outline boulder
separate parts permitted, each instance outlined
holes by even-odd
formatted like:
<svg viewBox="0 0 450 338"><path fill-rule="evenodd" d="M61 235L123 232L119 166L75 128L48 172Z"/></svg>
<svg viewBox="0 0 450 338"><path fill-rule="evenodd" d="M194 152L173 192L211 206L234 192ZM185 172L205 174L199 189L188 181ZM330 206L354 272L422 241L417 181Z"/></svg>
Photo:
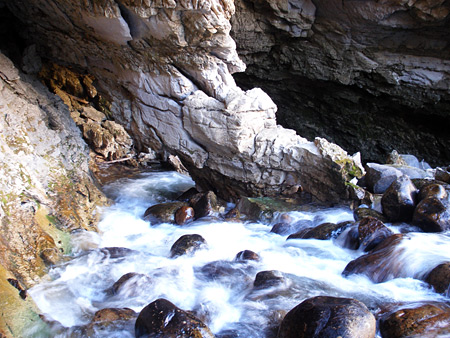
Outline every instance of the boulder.
<svg viewBox="0 0 450 338"><path fill-rule="evenodd" d="M241 215L239 210L237 210L239 209L235 207L231 209L224 215L224 219L227 221L239 222L241 221L240 219Z"/></svg>
<svg viewBox="0 0 450 338"><path fill-rule="evenodd" d="M120 277L113 285L111 289L112 294L116 294L120 293L129 297L137 296L137 295L141 294L152 285L152 280L149 276L140 273L130 272Z"/></svg>
<svg viewBox="0 0 450 338"><path fill-rule="evenodd" d="M374 283L379 283L398 277L404 277L402 267L404 263L397 258L401 255L402 251L397 249L397 248L406 235L401 234L394 234L386 239L378 245L369 253L359 257L347 264L342 274L346 276L353 274L363 274L369 277Z"/></svg>
<svg viewBox="0 0 450 338"><path fill-rule="evenodd" d="M439 265L432 269L430 273L426 276L425 281L433 287L437 293L441 293L442 294L446 293L450 286L450 262L446 262Z"/></svg>
<svg viewBox="0 0 450 338"><path fill-rule="evenodd" d="M181 338L214 338L214 335L206 325L190 313L179 308L169 301L164 299L158 299L148 305L141 310L135 324L135 338L148 337Z"/></svg>
<svg viewBox="0 0 450 338"><path fill-rule="evenodd" d="M448 193L444 185L432 182L428 183L430 184L424 184L420 189L418 195L418 201L420 201L426 198L430 197L434 197L440 200L446 199L448 197Z"/></svg>
<svg viewBox="0 0 450 338"><path fill-rule="evenodd" d="M175 215L176 211L183 207L188 205L184 202L168 202L154 205L148 208L145 212L143 216L144 220L152 222L162 222L175 223Z"/></svg>
<svg viewBox="0 0 450 338"><path fill-rule="evenodd" d="M122 320L126 321L134 319L137 317L137 313L131 309L127 308L106 308L100 310L95 313L92 319L91 323L110 323L115 321Z"/></svg>
<svg viewBox="0 0 450 338"><path fill-rule="evenodd" d="M253 284L256 289L263 289L284 284L286 282L286 278L282 272L275 270L271 270L269 271L261 271L257 273Z"/></svg>
<svg viewBox="0 0 450 338"><path fill-rule="evenodd" d="M188 254L192 254L198 250L206 246L206 240L201 236L197 234L187 234L189 235L184 235L179 238L172 246L170 250L172 259L179 256Z"/></svg>
<svg viewBox="0 0 450 338"><path fill-rule="evenodd" d="M197 199L191 199L190 203L193 207L194 211L195 219L198 219L203 217L212 215L214 212L218 211L219 205L218 207L218 202L217 197L214 192L210 191L201 194Z"/></svg>
<svg viewBox="0 0 450 338"><path fill-rule="evenodd" d="M192 221L193 221L195 213L193 208L188 206L183 206L177 210L175 214L175 223L179 225L183 225Z"/></svg>
<svg viewBox="0 0 450 338"><path fill-rule="evenodd" d="M435 175L435 179L441 181L445 182L449 184L450 184L450 166L446 168L436 168Z"/></svg>
<svg viewBox="0 0 450 338"><path fill-rule="evenodd" d="M396 168L392 166L379 164L375 163L367 163L365 168L366 170L366 174L364 177L365 183L368 189L372 192L376 194L381 194L385 192L388 188L398 177L402 176L402 172Z"/></svg>
<svg viewBox="0 0 450 338"><path fill-rule="evenodd" d="M356 221L358 221L366 217L372 217L377 219L384 223L388 221L384 215L376 210L366 207L360 207L356 209L355 209L353 214Z"/></svg>
<svg viewBox="0 0 450 338"><path fill-rule="evenodd" d="M389 221L394 222L404 221L405 222L411 221L416 204L417 189L411 181L408 176L402 175L395 180L384 193L381 202L383 210L383 214L387 217Z"/></svg>
<svg viewBox="0 0 450 338"><path fill-rule="evenodd" d="M374 315L370 312L364 304L355 299L318 296L304 301L291 310L284 318L280 326L278 333L277 338L306 338L323 337L370 338L375 337L376 327L376 323Z"/></svg>
<svg viewBox="0 0 450 338"><path fill-rule="evenodd" d="M327 240L332 238L336 238L348 227L351 222L343 222L338 224L330 223L324 223L312 228L304 229L294 234L290 235L287 239L293 239L297 238L308 239L312 239Z"/></svg>
<svg viewBox="0 0 450 338"><path fill-rule="evenodd" d="M417 226L421 228L425 232L441 232L450 229L450 197L448 196L442 200L436 197L428 197L420 201L416 207L413 216L412 223Z"/></svg>
<svg viewBox="0 0 450 338"><path fill-rule="evenodd" d="M236 261L242 262L249 261L259 261L260 259L259 255L256 253L250 250L243 250L245 251L241 251L236 255L235 260Z"/></svg>
<svg viewBox="0 0 450 338"><path fill-rule="evenodd" d="M380 332L383 338L418 337L443 337L450 334L450 306L443 304L423 304L419 306L413 306L396 310L383 315L379 320L379 326Z"/></svg>
<svg viewBox="0 0 450 338"><path fill-rule="evenodd" d="M394 233L379 220L371 217L367 217L362 219L359 223L358 228L358 248L364 248L364 251L370 251L380 243L393 234Z"/></svg>

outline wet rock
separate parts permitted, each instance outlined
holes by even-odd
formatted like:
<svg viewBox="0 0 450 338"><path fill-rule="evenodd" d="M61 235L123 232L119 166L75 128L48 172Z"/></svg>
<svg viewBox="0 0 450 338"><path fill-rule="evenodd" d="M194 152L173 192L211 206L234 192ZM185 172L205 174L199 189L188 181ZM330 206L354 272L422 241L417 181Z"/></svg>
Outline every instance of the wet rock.
<svg viewBox="0 0 450 338"><path fill-rule="evenodd" d="M425 281L433 287L437 293L444 294L449 289L450 285L450 262L446 262L441 264L437 266L426 276Z"/></svg>
<svg viewBox="0 0 450 338"><path fill-rule="evenodd" d="M342 274L346 276L353 274L363 274L369 277L374 283L379 283L398 277L405 277L402 270L403 262L397 258L401 256L402 250L397 248L405 237L403 234L394 234L383 241L367 254L359 257L347 264Z"/></svg>
<svg viewBox="0 0 450 338"><path fill-rule="evenodd" d="M442 199L435 197L427 197L419 202L414 212L412 221L413 225L417 225L419 227L425 232L441 232L450 229L450 197Z"/></svg>
<svg viewBox="0 0 450 338"><path fill-rule="evenodd" d="M175 216L175 223L179 225L183 225L194 220L194 209L191 207L187 206L183 206L176 211Z"/></svg>
<svg viewBox="0 0 450 338"><path fill-rule="evenodd" d="M201 236L197 234L187 234L189 235L184 235L179 238L172 246L170 250L172 259L182 255L188 254L192 254L198 250L206 246L206 240Z"/></svg>
<svg viewBox="0 0 450 338"><path fill-rule="evenodd" d="M274 224L271 230L271 232L281 235L289 235L294 233L299 230L297 229L299 228L298 224L294 223L291 217L287 214L281 214L281 215L278 222Z"/></svg>
<svg viewBox="0 0 450 338"><path fill-rule="evenodd" d="M192 187L184 192L179 196L177 198L178 201L187 202L189 202L191 198L195 197L194 196L199 194L198 190L196 188Z"/></svg>
<svg viewBox="0 0 450 338"><path fill-rule="evenodd" d="M245 271L243 270L241 265L236 265L236 263L227 261L215 261L207 264L202 267L200 271L206 279L226 279L229 283L234 278L239 280L239 284L242 284L242 282L245 278Z"/></svg>
<svg viewBox="0 0 450 338"><path fill-rule="evenodd" d="M379 321L379 328L383 338L418 337L422 336L431 337L436 337L441 335L450 333L450 307L445 304L424 304L419 306L405 308L384 314Z"/></svg>
<svg viewBox="0 0 450 338"><path fill-rule="evenodd" d="M138 251L127 248L121 247L105 247L98 250L107 257L114 259L117 258L121 258L125 256L134 254L138 253Z"/></svg>
<svg viewBox="0 0 450 338"><path fill-rule="evenodd" d="M362 219L359 223L358 228L358 237L359 247L364 248L364 251L369 251L375 247L380 243L393 234L393 232L388 228L382 222L377 219L371 217L367 217Z"/></svg>
<svg viewBox="0 0 450 338"><path fill-rule="evenodd" d="M427 198L432 197L434 197L440 200L445 199L448 197L448 193L445 188L444 185L435 183L428 183L430 184L425 184L420 188L418 196L418 200L420 201Z"/></svg>
<svg viewBox="0 0 450 338"><path fill-rule="evenodd" d="M134 319L137 317L137 313L131 309L127 308L106 308L96 312L91 322L93 323L108 322L113 322L119 320L129 320Z"/></svg>
<svg viewBox="0 0 450 338"><path fill-rule="evenodd" d="M386 217L381 213L373 209L365 207L361 207L354 210L354 217L356 221L358 221L366 217L372 217L377 219L384 223L388 222L387 221Z"/></svg>
<svg viewBox="0 0 450 338"><path fill-rule="evenodd" d="M154 205L148 208L145 212L143 217L145 221L156 222L164 222L173 223L175 220L175 215L176 211L182 207L188 205L184 202L170 202L164 203Z"/></svg>
<svg viewBox="0 0 450 338"><path fill-rule="evenodd" d="M246 218L250 220L257 221L270 222L274 217L277 212L287 212L297 210L301 207L294 200L286 199L281 199L266 197L260 197L256 198L248 197L242 197L236 206L239 210Z"/></svg>
<svg viewBox="0 0 450 338"><path fill-rule="evenodd" d="M343 222L338 224L332 223L323 223L316 227L308 229L304 229L294 234L290 235L287 239L293 239L297 238L308 239L312 239L327 240L332 238L336 238L348 227L351 222Z"/></svg>
<svg viewBox="0 0 450 338"><path fill-rule="evenodd" d="M381 202L383 210L383 214L392 222L396 222L403 221L407 222L411 220L416 204L417 189L411 181L408 176L403 175L395 180L389 187L383 195Z"/></svg>
<svg viewBox="0 0 450 338"><path fill-rule="evenodd" d="M253 284L255 288L259 289L270 288L268 287L278 286L286 282L286 278L282 272L275 270L271 270L269 271L262 271L257 273Z"/></svg>
<svg viewBox="0 0 450 338"><path fill-rule="evenodd" d="M200 198L196 201L191 202L192 205L194 210L195 218L196 219L198 219L203 217L212 215L214 212L218 210L218 202L217 197L214 192L210 191L206 192L208 193L203 193Z"/></svg>
<svg viewBox="0 0 450 338"><path fill-rule="evenodd" d="M129 297L135 296L142 293L142 291L149 287L152 283L152 279L148 276L140 273L130 272L120 277L113 285L111 289L111 294L116 294L120 293L128 296Z"/></svg>
<svg viewBox="0 0 450 338"><path fill-rule="evenodd" d="M384 193L387 189L398 177L402 176L402 172L399 170L391 166L374 163L366 163L366 174L364 177L365 183L368 189L372 192L376 194L380 194Z"/></svg>
<svg viewBox="0 0 450 338"><path fill-rule="evenodd" d="M214 336L207 326L193 315L177 307L166 299L158 299L148 305L140 312L135 324L135 338L146 337L184 338L214 338Z"/></svg>
<svg viewBox="0 0 450 338"><path fill-rule="evenodd" d="M365 305L359 301L352 299L319 296L305 300L290 311L288 313L283 320L279 329L277 338L298 338L321 337L339 337L356 338L363 337L368 338L375 337L376 325L375 318Z"/></svg>
<svg viewBox="0 0 450 338"><path fill-rule="evenodd" d="M256 253L250 250L243 250L245 251L241 251L236 255L235 260L238 261L248 261L250 260L255 261L259 261L260 259L259 255Z"/></svg>
<svg viewBox="0 0 450 338"><path fill-rule="evenodd" d="M445 168L441 168L437 167L435 173L435 179L438 180L445 182L450 184L450 167Z"/></svg>
<svg viewBox="0 0 450 338"><path fill-rule="evenodd" d="M230 210L224 215L224 219L227 221L233 221L238 222L242 221L240 219L241 215L239 210L237 210L239 209L235 207Z"/></svg>

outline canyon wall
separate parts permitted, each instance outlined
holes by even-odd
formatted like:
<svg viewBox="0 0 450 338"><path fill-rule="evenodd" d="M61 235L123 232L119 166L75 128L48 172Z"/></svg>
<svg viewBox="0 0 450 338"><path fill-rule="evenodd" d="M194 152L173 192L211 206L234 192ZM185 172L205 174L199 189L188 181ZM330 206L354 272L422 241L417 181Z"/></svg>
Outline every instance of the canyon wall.
<svg viewBox="0 0 450 338"><path fill-rule="evenodd" d="M309 139L319 136L327 138L351 152L360 151L364 160L384 161L388 153L395 149L403 153L411 153L435 165L449 163L450 125L450 2L443 0L397 0L393 1L349 0L302 0L296 1L236 0L236 14L232 19L232 35L238 46L238 53L247 65L245 74L236 74L237 83L244 88L259 86L268 93L278 106L277 121L284 126L295 129L299 134Z"/></svg>
<svg viewBox="0 0 450 338"><path fill-rule="evenodd" d="M2 311L0 318L0 336L24 337L29 336L25 331L30 324L39 322L38 311L27 296L26 289L38 283L47 272L47 268L64 260L63 256L71 253L70 234L82 230L95 230L99 217L98 207L106 204L107 200L94 183L89 171L89 150L82 138L79 130L72 119L66 106L36 79L20 72L9 58L0 53L0 231L0 304Z"/></svg>
<svg viewBox="0 0 450 338"><path fill-rule="evenodd" d="M24 28L21 33L25 45L36 45L36 54L59 64L68 65L91 74L97 79L97 87L111 104L111 113L115 121L123 125L134 138L137 146L142 152L149 148L159 152L164 159L170 154L179 156L198 185L204 189L211 189L227 199L236 198L240 195L293 195L299 190L307 191L320 201L335 202L348 198L348 180L361 171L357 158L350 157L341 149L323 139L317 139L311 142L276 124L276 106L267 94L257 87L244 91L237 86L231 74L245 70L245 66L236 53L235 43L229 34L231 29L230 20L236 9L232 0L170 1L84 1L76 2L60 0L45 1L31 0L5 3Z"/></svg>

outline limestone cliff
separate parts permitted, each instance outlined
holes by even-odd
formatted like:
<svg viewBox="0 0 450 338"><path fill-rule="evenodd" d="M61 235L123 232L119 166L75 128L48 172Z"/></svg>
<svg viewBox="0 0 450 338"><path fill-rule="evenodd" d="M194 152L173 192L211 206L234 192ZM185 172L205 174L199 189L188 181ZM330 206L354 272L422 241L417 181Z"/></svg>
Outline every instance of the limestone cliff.
<svg viewBox="0 0 450 338"><path fill-rule="evenodd" d="M199 185L206 189L213 189L226 198L242 195L291 195L301 188L311 193L319 200L335 202L348 197L346 181L359 165L341 149L321 139L310 142L291 131L277 126L275 118L276 106L261 89L241 90L235 83L231 73L244 71L245 66L236 53L235 43L229 34L231 28L230 19L236 11L232 0L172 1L114 1L110 0L77 2L62 0L30 0L25 1L6 2L6 6L20 21L25 45L35 44L38 54L60 64L67 64L90 72L97 80L99 89L112 103L111 111L116 122L121 124L133 135L140 151L151 148L160 152L164 158L169 154L178 155ZM303 24L292 19L306 31L311 23ZM294 34L305 35L295 30Z"/></svg>
<svg viewBox="0 0 450 338"><path fill-rule="evenodd" d="M33 305L26 296L26 289L38 282L46 272L47 267L61 261L63 254L70 254L70 233L79 229L95 230L99 214L95 208L106 203L106 199L94 184L89 172L89 151L66 106L55 96L51 94L40 82L21 73L6 56L0 53L0 266L0 305L2 312L0 319L0 333L15 337L25 337L24 327L39 320Z"/></svg>
<svg viewBox="0 0 450 338"><path fill-rule="evenodd" d="M238 52L248 67L245 74L238 74L236 78L239 85L248 88L258 85L269 94L279 107L278 122L296 130L301 135L310 139L321 136L337 143L349 151L360 151L364 159L384 161L392 149L413 154L434 164L446 164L450 159L448 128L450 124L450 2L443 0L399 0L391 1L309 0L289 1L259 0L235 0L236 14L232 19L232 35L236 42Z"/></svg>

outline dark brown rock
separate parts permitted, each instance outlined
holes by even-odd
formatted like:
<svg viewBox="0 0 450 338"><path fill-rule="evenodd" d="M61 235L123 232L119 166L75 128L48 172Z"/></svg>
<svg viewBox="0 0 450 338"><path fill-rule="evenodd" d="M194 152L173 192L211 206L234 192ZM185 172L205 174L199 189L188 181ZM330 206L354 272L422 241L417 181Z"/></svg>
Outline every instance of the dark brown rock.
<svg viewBox="0 0 450 338"><path fill-rule="evenodd" d="M369 251L385 239L394 233L379 220L371 217L367 217L362 219L359 223L358 230L358 235L359 247L363 247L365 251Z"/></svg>
<svg viewBox="0 0 450 338"><path fill-rule="evenodd" d="M330 223L324 223L316 227L308 229L304 229L294 234L290 235L287 239L293 239L297 238L308 239L312 239L327 240L333 238L335 238L347 228L351 222L343 222L338 224Z"/></svg>
<svg viewBox="0 0 450 338"><path fill-rule="evenodd" d="M420 190L418 196L418 200L420 201L426 198L430 197L434 197L439 199L440 200L444 199L448 197L448 193L445 188L444 185L435 183L430 183L432 184L427 184L420 188Z"/></svg>
<svg viewBox="0 0 450 338"><path fill-rule="evenodd" d="M418 226L425 232L441 232L446 230L450 228L450 207L449 196L445 199L440 199L436 197L428 197L419 202L414 212L413 217L412 223Z"/></svg>
<svg viewBox="0 0 450 338"><path fill-rule="evenodd" d="M286 278L282 272L275 270L272 270L268 271L264 271L258 272L255 278L254 284L253 284L255 288L260 289L276 286L283 284L285 282Z"/></svg>
<svg viewBox="0 0 450 338"><path fill-rule="evenodd" d="M406 221L405 222L411 221L416 204L417 189L411 181L408 176L404 175L397 178L389 187L383 195L381 202L383 210L383 214L392 222Z"/></svg>
<svg viewBox="0 0 450 338"><path fill-rule="evenodd" d="M206 192L208 193L201 194L203 195L194 203L191 202L195 212L195 219L198 219L207 216L212 215L218 208L218 204L217 197L214 192L210 191Z"/></svg>
<svg viewBox="0 0 450 338"><path fill-rule="evenodd" d="M127 308L106 308L96 312L91 322L93 323L108 322L113 322L119 320L129 320L133 319L137 317L137 313L131 309Z"/></svg>
<svg viewBox="0 0 450 338"><path fill-rule="evenodd" d="M230 210L224 215L224 219L227 221L240 221L240 219L241 215L239 210L235 207Z"/></svg>
<svg viewBox="0 0 450 338"><path fill-rule="evenodd" d="M143 218L148 221L155 222L159 221L173 223L175 220L175 215L176 211L182 207L188 205L183 202L170 202L164 203L154 205L150 207L145 211Z"/></svg>
<svg viewBox="0 0 450 338"><path fill-rule="evenodd" d="M188 254L192 254L206 245L206 240L201 236L197 234L187 234L189 235L184 235L179 238L172 246L170 252L171 250L171 257L174 258L183 255Z"/></svg>
<svg viewBox="0 0 450 338"><path fill-rule="evenodd" d="M277 338L313 338L325 337L368 338L375 337L376 325L375 318L365 305L359 301L352 299L319 296L305 300L287 313L280 326Z"/></svg>
<svg viewBox="0 0 450 338"><path fill-rule="evenodd" d="M191 198L196 195L200 193L198 191L196 188L192 187L181 194L177 199L179 201L187 202L190 201Z"/></svg>
<svg viewBox="0 0 450 338"><path fill-rule="evenodd" d="M140 312L135 324L135 334L136 338L145 337L183 338L214 338L214 336L208 327L202 322L190 313L180 309L166 299L158 299L148 305Z"/></svg>
<svg viewBox="0 0 450 338"><path fill-rule="evenodd" d="M353 274L363 274L367 276L376 283L383 282L398 277L402 277L402 270L403 262L397 259L402 252L401 250L396 250L398 246L405 237L403 234L396 234L389 237L375 247L372 251L365 255L361 256L354 260L348 263L343 272L343 276L347 276Z"/></svg>
<svg viewBox="0 0 450 338"><path fill-rule="evenodd" d="M373 209L369 208L362 207L354 210L354 217L356 221L358 221L366 217L372 217L377 219L384 223L388 222L387 221L386 217L381 213Z"/></svg>
<svg viewBox="0 0 450 338"><path fill-rule="evenodd" d="M134 296L139 294L146 287L152 284L152 280L149 276L140 273L130 272L120 277L113 285L110 291L114 294L121 293L125 293L129 296Z"/></svg>
<svg viewBox="0 0 450 338"><path fill-rule="evenodd" d="M383 338L419 337L423 336L430 337L434 337L439 336L440 333L450 333L449 327L450 323L450 309L448 305L442 304L426 304L418 306L400 309L386 314L381 317L379 321L379 326L381 334Z"/></svg>
<svg viewBox="0 0 450 338"><path fill-rule="evenodd" d="M250 250L243 250L245 251L240 251L236 256L235 260L238 261L249 261L247 260L259 261L260 259L259 255L256 253Z"/></svg>
<svg viewBox="0 0 450 338"><path fill-rule="evenodd" d="M449 288L450 284L450 262L446 262L441 264L437 266L426 276L425 281L429 284L434 288L436 292L444 294Z"/></svg>
<svg viewBox="0 0 450 338"><path fill-rule="evenodd" d="M176 211L175 216L175 223L179 225L183 225L190 222L194 219L194 209L191 207L187 206L183 206Z"/></svg>

